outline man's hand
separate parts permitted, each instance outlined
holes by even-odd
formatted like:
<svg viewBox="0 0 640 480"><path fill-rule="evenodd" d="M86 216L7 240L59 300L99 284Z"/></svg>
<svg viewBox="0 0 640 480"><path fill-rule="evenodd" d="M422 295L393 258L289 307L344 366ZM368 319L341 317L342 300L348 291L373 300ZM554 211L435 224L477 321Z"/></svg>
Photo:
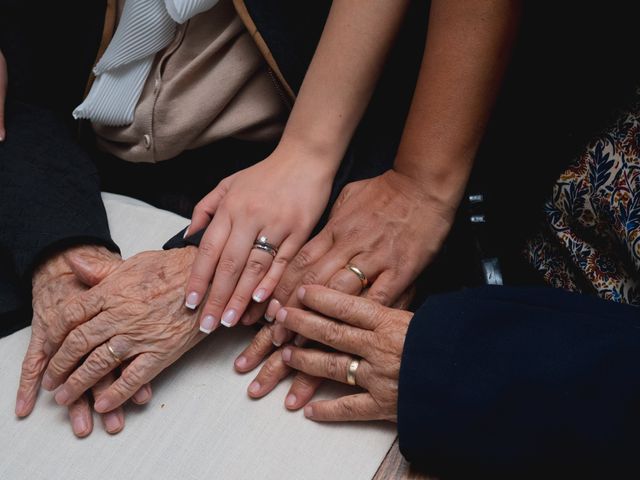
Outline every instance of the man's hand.
<svg viewBox="0 0 640 480"><path fill-rule="evenodd" d="M6 62L1 50L0 51L0 142L4 141L6 134L5 125L4 121L5 115L4 116L6 94L8 81L7 67Z"/></svg>
<svg viewBox="0 0 640 480"><path fill-rule="evenodd" d="M44 348L48 333L54 324L59 321L61 312L68 301L106 278L121 262L119 257L102 247L92 246L80 246L68 249L53 256L39 266L33 277L33 314L31 339L23 363L15 410L16 416L23 417L29 415L34 408L42 377L51 355ZM88 397L84 395L68 409L74 433L80 437L86 436L92 431L93 423ZM124 425L122 410L115 410L102 416L106 431L113 433L120 431ZM93 390L93 395L98 395L114 379L104 378ZM140 403L147 402L152 394L147 387L136 396Z"/></svg>
<svg viewBox="0 0 640 480"><path fill-rule="evenodd" d="M79 295L66 304L62 312L63 323L50 330L47 348L57 351L49 363L45 375L47 389L51 390L63 384L54 397L59 404L72 405L88 389L94 387L102 378L120 366L121 361L130 361L117 380L106 387L96 398L94 409L99 412L108 412L120 406L143 386L206 336L200 333L196 312L183 308L184 290L197 250L195 246L182 249L144 252L124 261L99 285Z"/></svg>

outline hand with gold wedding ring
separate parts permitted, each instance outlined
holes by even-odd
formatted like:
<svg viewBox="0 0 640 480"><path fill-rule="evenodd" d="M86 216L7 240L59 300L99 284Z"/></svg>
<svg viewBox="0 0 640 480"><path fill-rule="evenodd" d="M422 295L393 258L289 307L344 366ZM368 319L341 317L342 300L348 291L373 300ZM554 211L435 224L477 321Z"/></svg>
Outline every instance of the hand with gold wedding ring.
<svg viewBox="0 0 640 480"><path fill-rule="evenodd" d="M281 356L286 365L313 377L324 378L362 388L364 392L348 395L332 400L315 401L306 405L304 412L306 417L318 421L397 420L397 396L400 365L405 336L413 313L384 307L368 299L347 295L319 286L300 287L297 295L302 305L311 311L285 307L276 314L276 322L290 330L339 351L331 352L288 345L283 348Z"/></svg>

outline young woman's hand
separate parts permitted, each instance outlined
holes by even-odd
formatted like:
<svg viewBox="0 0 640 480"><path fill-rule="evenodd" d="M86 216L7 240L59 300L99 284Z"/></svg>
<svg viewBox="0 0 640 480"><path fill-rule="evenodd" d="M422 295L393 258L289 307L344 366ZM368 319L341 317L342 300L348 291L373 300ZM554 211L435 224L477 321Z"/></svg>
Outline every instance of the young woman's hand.
<svg viewBox="0 0 640 480"><path fill-rule="evenodd" d="M225 179L196 206L188 232L194 233L206 227L186 288L186 307L197 309L211 283L211 292L201 312L200 323L202 332L209 333L222 324L228 327L234 326L240 319L252 298L257 303L269 298L289 262L303 246L327 205L335 172L333 162L323 161L322 156L300 149L280 147L266 159Z"/></svg>

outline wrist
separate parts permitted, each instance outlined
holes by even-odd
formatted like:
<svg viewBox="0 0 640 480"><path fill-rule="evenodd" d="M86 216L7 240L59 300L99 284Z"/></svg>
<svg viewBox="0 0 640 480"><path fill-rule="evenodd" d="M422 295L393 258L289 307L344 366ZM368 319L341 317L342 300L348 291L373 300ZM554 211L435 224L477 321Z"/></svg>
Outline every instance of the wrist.
<svg viewBox="0 0 640 480"><path fill-rule="evenodd" d="M312 143L307 143L297 139L283 138L271 155L271 157L280 165L292 172L299 171L303 174L302 179L317 179L332 182L337 172L342 160L342 154L332 150L326 149Z"/></svg>

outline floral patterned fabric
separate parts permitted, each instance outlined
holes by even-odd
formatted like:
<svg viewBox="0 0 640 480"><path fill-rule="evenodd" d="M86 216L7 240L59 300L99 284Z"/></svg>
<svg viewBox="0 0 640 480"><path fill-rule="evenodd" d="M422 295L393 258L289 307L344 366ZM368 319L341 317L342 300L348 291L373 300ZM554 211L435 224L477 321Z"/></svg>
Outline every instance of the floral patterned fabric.
<svg viewBox="0 0 640 480"><path fill-rule="evenodd" d="M546 221L541 231L527 243L525 252L530 262L551 286L577 292L594 293L605 299L640 306L640 107L622 117L614 127L594 141L576 161L563 173L554 186L552 197L544 207Z"/></svg>

